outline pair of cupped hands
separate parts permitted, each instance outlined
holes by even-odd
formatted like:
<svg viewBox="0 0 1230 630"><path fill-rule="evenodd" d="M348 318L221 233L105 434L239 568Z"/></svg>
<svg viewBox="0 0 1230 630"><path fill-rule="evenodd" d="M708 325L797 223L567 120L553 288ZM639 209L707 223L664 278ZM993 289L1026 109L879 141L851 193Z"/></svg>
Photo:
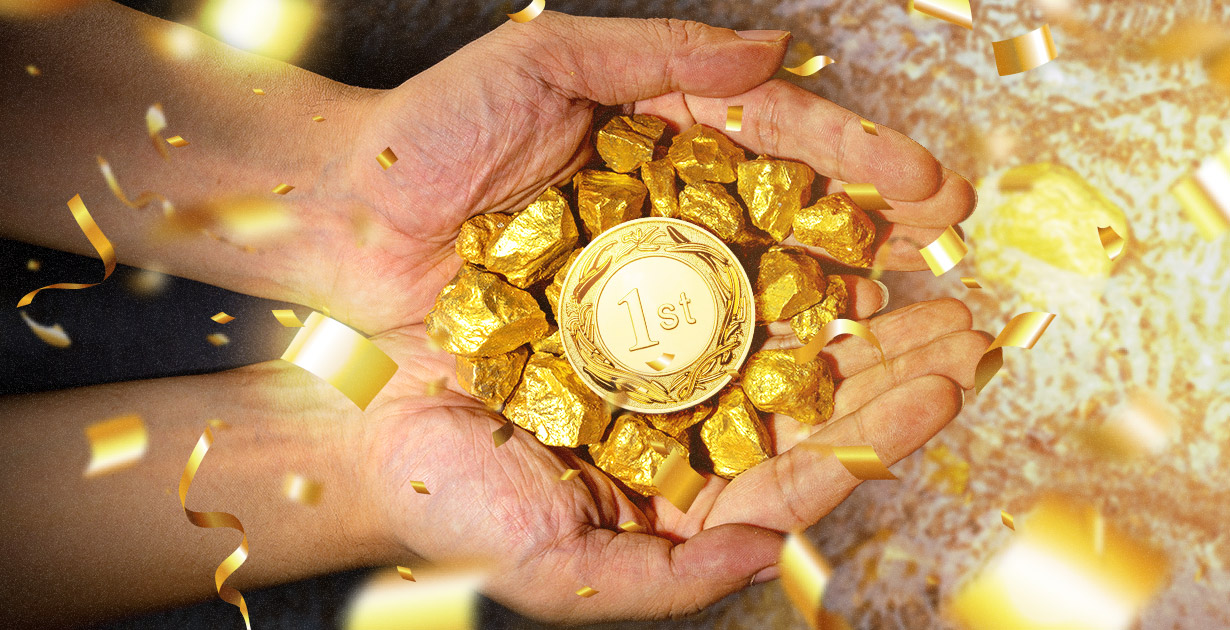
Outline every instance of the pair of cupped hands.
<svg viewBox="0 0 1230 630"><path fill-rule="evenodd" d="M753 582L773 579L784 533L814 525L860 483L832 455L799 446L800 440L829 445L870 445L890 465L918 448L957 415L989 336L971 329L971 313L956 299L915 304L869 319L888 359L884 367L874 349L857 337L838 340L822 353L839 380L832 420L807 429L783 415L767 420L778 454L731 481L713 476L685 515L661 498L628 497L607 475L565 450L548 448L520 428L504 446L493 448L492 433L504 420L456 386L453 357L429 346L422 322L436 295L461 266L453 245L461 223L479 213L521 210L550 185L561 185L591 159L590 127L597 107L660 116L680 130L699 122L722 130L729 105L743 105L743 130L727 134L753 153L806 162L821 176L816 184L834 193L842 182L873 183L893 207L881 213L879 263L889 270L918 270L927 268L913 243L928 243L973 212L977 197L969 181L942 166L925 148L886 126L868 135L855 114L785 81L770 78L780 68L791 38L785 31L734 31L678 20L591 19L546 12L529 23L508 23L373 101L356 144L350 200L371 218L367 242L344 253L333 289L350 305L349 321L367 330L401 368L366 412L355 448L361 492L355 499L377 523L389 543L433 564L482 563L490 570L485 592L526 615L555 622L676 616L694 612ZM846 276L851 292L850 318L866 319L882 307L882 289L866 278ZM367 164L385 146L393 147L400 160L385 172ZM781 323L770 326L769 344L787 344L794 338ZM633 520L649 528L645 533L623 532L617 525ZM447 376L448 390L431 396L429 384ZM408 481L424 480L432 494L417 494ZM599 591L587 599L573 594L584 585ZM569 467L583 471L577 479L559 481Z"/></svg>

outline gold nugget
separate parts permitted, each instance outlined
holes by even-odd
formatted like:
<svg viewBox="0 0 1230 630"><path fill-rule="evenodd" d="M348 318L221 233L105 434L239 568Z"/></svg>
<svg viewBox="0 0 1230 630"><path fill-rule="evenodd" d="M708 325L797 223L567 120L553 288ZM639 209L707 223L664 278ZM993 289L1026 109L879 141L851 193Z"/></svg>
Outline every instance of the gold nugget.
<svg viewBox="0 0 1230 630"><path fill-rule="evenodd" d="M589 447L590 454L596 466L642 495L651 496L660 494L651 482L659 468L671 451L677 451L686 457L688 453L686 446L662 432L649 426L638 414L624 414L616 422L607 440ZM660 453L650 445L654 440L666 445L666 454Z"/></svg>
<svg viewBox="0 0 1230 630"><path fill-rule="evenodd" d="M435 305L425 319L427 334L443 349L453 354L475 357L503 354L548 334L548 325L545 315L532 295L505 282L496 275L465 265L437 297Z"/></svg>
<svg viewBox="0 0 1230 630"><path fill-rule="evenodd" d="M817 304L799 313L790 319L790 324L798 339L805 344L811 341L823 328L829 322L842 317L849 305L848 290L845 281L838 275L828 275L825 290L825 297Z"/></svg>
<svg viewBox="0 0 1230 630"><path fill-rule="evenodd" d="M702 422L714 412L714 405L710 400L693 407L676 412L661 414L647 414L643 417L655 428L686 444L689 440L687 438L687 429Z"/></svg>
<svg viewBox="0 0 1230 630"><path fill-rule="evenodd" d="M652 160L656 142L661 138L666 128L666 121L650 116L642 115L617 116L609 121L597 134L596 147L599 154L609 168L620 173L626 173L635 170L643 164Z"/></svg>
<svg viewBox="0 0 1230 630"><path fill-rule="evenodd" d="M770 322L788 319L820 302L825 297L826 277L818 262L800 247L777 246L772 248L761 257L756 285L756 313L758 322Z"/></svg>
<svg viewBox="0 0 1230 630"><path fill-rule="evenodd" d="M489 407L497 409L503 405L521 380L521 374L530 353L522 345L511 352L491 357L456 357L456 374L459 384L468 392Z"/></svg>
<svg viewBox="0 0 1230 630"><path fill-rule="evenodd" d="M727 243L734 242L744 228L745 223L742 208L734 197L730 195L722 185L708 182L687 185L679 196L679 212L682 219L706 228Z"/></svg>
<svg viewBox="0 0 1230 630"><path fill-rule="evenodd" d="M795 215L810 200L812 184L815 174L807 165L796 162L768 159L763 157L738 164L738 191L748 210L752 224L770 234L779 242L790 235Z"/></svg>
<svg viewBox="0 0 1230 630"><path fill-rule="evenodd" d="M557 320L559 312L558 303L563 285L569 270L582 251L583 250L575 248L556 272L551 283L545 288L545 294L553 315Z"/></svg>
<svg viewBox="0 0 1230 630"><path fill-rule="evenodd" d="M736 181L738 164L746 160L743 150L737 146L727 137L715 129L697 124L673 139L667 155L682 179L689 184L704 182L731 183Z"/></svg>
<svg viewBox="0 0 1230 630"><path fill-rule="evenodd" d="M798 212L795 216L793 226L795 238L804 244L823 248L836 260L844 264L857 267L869 267L873 259L873 250L876 238L876 228L869 216L862 210L844 193L835 193L821 198L817 203Z"/></svg>
<svg viewBox="0 0 1230 630"><path fill-rule="evenodd" d="M674 166L669 159L663 158L658 160L648 161L641 165L641 177L648 190L650 202L650 217L678 218L679 214L678 193Z"/></svg>
<svg viewBox="0 0 1230 630"><path fill-rule="evenodd" d="M516 214L506 228L490 244L486 252L485 265L488 270L504 275L512 285L525 288L554 273L565 261L565 255L577 245L579 234L567 201L557 188L550 187L524 210Z"/></svg>
<svg viewBox="0 0 1230 630"><path fill-rule="evenodd" d="M540 339L531 342L531 349L535 352L540 352L563 356L564 352L559 330L556 328L548 335Z"/></svg>
<svg viewBox="0 0 1230 630"><path fill-rule="evenodd" d="M800 422L811 425L821 424L831 417L834 407L834 383L826 362L814 359L804 364L798 364L789 350L763 350L751 356L745 368L742 386L748 397L757 408L765 412L785 414Z"/></svg>
<svg viewBox="0 0 1230 630"><path fill-rule="evenodd" d="M497 240L511 222L513 217L504 213L480 214L464 222L461 227L455 243L455 248L459 257L466 261L475 265L484 266L486 262L487 251L489 244Z"/></svg>
<svg viewBox="0 0 1230 630"><path fill-rule="evenodd" d="M535 433L542 443L551 446L575 447L600 441L610 420L604 404L577 376L565 359L550 354L535 353L529 359L524 369L522 381L504 409L504 415L520 426Z"/></svg>
<svg viewBox="0 0 1230 630"><path fill-rule="evenodd" d="M772 456L772 448L769 434L756 409L739 386L731 386L719 396L717 410L702 424L701 437L710 454L715 473L727 479L731 479Z"/></svg>
<svg viewBox="0 0 1230 630"><path fill-rule="evenodd" d="M601 233L621 223L641 217L644 204L648 192L644 184L633 176L592 170L584 170L576 174L573 180L578 202L578 208L587 236L592 239Z"/></svg>

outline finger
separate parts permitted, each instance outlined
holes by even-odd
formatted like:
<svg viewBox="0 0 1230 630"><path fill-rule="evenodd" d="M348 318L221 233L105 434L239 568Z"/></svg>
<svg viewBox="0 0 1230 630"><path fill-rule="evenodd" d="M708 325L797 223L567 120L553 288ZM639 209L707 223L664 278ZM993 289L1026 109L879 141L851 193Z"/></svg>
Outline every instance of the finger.
<svg viewBox="0 0 1230 630"><path fill-rule="evenodd" d="M889 200L891 208L877 212L885 221L919 227L942 228L962 222L971 215L977 205L977 193L971 182L959 174L947 168L943 168L941 185L933 195L925 199L915 201L899 200ZM830 180L825 187L826 195L843 191L844 182L837 180Z"/></svg>
<svg viewBox="0 0 1230 630"><path fill-rule="evenodd" d="M933 340L950 333L970 329L972 325L972 316L965 304L954 298L944 298L911 305L872 319L868 323L870 329L880 342L886 357L892 359L929 343ZM880 354L863 339L850 336L841 338L828 345L822 354L828 357L836 378L847 378L880 363Z"/></svg>
<svg viewBox="0 0 1230 630"><path fill-rule="evenodd" d="M612 106L677 91L710 96L724 96L742 93L769 79L780 65L788 45L789 33L782 31L748 31L741 33L696 22L671 19L636 19L579 17L547 11L527 24L508 23L496 31L491 41L501 44L501 54L516 56L516 64L569 98L585 99Z"/></svg>
<svg viewBox="0 0 1230 630"><path fill-rule="evenodd" d="M726 523L744 523L779 531L787 531L813 524L840 503L860 482L832 455L800 445L752 468L733 481L715 506L705 527ZM855 412L827 425L806 442L821 445L871 445L886 465L891 465L921 446L956 416L962 405L962 392L959 386L943 376L929 375L912 380L882 394Z"/></svg>

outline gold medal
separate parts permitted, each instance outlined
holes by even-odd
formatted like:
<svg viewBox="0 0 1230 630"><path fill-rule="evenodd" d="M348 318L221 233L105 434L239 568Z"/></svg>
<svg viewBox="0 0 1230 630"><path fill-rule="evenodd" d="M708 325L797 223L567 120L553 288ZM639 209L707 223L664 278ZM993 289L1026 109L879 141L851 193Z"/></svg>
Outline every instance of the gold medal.
<svg viewBox="0 0 1230 630"><path fill-rule="evenodd" d="M717 237L688 222L665 218L647 218L621 223L599 234L581 253L567 274L559 299L559 324L565 355L582 381L599 395L618 406L642 413L666 413L686 409L718 393L735 375L749 353L755 320L753 289L739 261Z"/></svg>

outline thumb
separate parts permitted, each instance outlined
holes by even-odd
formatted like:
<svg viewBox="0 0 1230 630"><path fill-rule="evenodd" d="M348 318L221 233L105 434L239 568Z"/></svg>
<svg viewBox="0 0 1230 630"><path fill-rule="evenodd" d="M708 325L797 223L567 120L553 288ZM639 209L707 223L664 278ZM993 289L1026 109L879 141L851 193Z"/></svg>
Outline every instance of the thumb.
<svg viewBox="0 0 1230 630"><path fill-rule="evenodd" d="M684 20L579 17L546 11L529 23L509 22L494 32L488 43L501 49L498 54L515 56L521 67L566 97L591 100L604 105L619 105L678 91L701 96L720 97L743 93L768 80L782 63L791 35L785 31L737 31Z"/></svg>

